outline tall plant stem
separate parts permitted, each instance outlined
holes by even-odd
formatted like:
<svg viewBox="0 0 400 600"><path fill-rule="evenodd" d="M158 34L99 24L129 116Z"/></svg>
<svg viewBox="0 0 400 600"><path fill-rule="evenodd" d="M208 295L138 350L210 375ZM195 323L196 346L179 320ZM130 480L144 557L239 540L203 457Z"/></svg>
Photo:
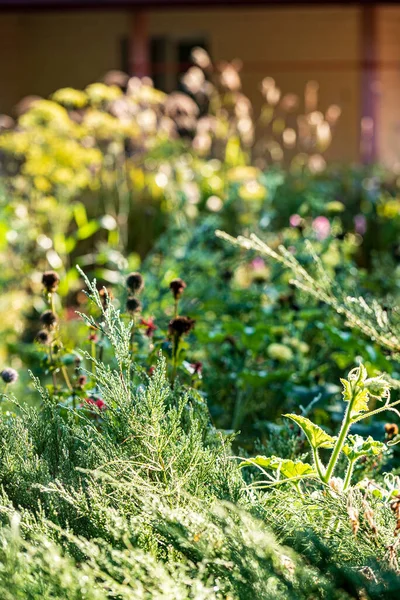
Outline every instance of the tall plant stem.
<svg viewBox="0 0 400 600"><path fill-rule="evenodd" d="M171 383L172 387L174 387L177 371L177 360L179 344L180 339L178 335L176 333L174 337L173 350L173 366L172 370Z"/></svg>
<svg viewBox="0 0 400 600"><path fill-rule="evenodd" d="M318 449L316 448L312 448L314 463L316 469L319 477L322 480L324 480L324 468L318 453Z"/></svg>
<svg viewBox="0 0 400 600"><path fill-rule="evenodd" d="M350 401L345 413L344 417L338 438L333 449L329 462L327 466L325 474L323 477L323 481L327 483L330 479L332 475L341 451L343 447L349 430L352 424L352 421L350 416L355 397L354 395L351 401Z"/></svg>

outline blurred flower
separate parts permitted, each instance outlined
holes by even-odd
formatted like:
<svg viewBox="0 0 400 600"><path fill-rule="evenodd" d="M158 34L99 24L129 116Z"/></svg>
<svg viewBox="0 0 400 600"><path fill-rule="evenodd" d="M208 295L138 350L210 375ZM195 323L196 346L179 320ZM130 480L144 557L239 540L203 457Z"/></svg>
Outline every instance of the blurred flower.
<svg viewBox="0 0 400 600"><path fill-rule="evenodd" d="M129 290L134 294L138 294L142 291L144 287L144 283L143 276L138 272L131 272L126 278L126 285Z"/></svg>
<svg viewBox="0 0 400 600"><path fill-rule="evenodd" d="M49 333L45 330L41 330L37 333L36 338L36 340L41 344L46 345L49 343L50 339Z"/></svg>
<svg viewBox="0 0 400 600"><path fill-rule="evenodd" d="M105 402L100 398L95 399L97 398L87 397L89 398L85 398L85 402L90 405L96 406L100 411L106 410L107 408L107 406Z"/></svg>
<svg viewBox="0 0 400 600"><path fill-rule="evenodd" d="M184 290L187 286L185 282L180 278L176 278L171 281L169 286L175 299L179 299L181 296Z"/></svg>
<svg viewBox="0 0 400 600"><path fill-rule="evenodd" d="M281 362L288 362L293 359L293 353L290 347L283 344L277 343L273 343L268 346L267 351L268 356L273 360L277 360Z"/></svg>
<svg viewBox="0 0 400 600"><path fill-rule="evenodd" d="M128 297L127 301L126 302L126 308L127 312L133 315L134 314L140 311L142 307L141 302L135 297Z"/></svg>
<svg viewBox="0 0 400 600"><path fill-rule="evenodd" d="M359 235L363 235L366 233L367 227L367 221L366 217L362 214L358 214L354 216L354 222L355 230Z"/></svg>
<svg viewBox="0 0 400 600"><path fill-rule="evenodd" d="M241 87L241 81L239 73L242 67L242 62L238 59L236 59L230 63L223 61L219 63L218 67L221 73L220 78L221 85L230 91L238 91Z"/></svg>
<svg viewBox="0 0 400 600"><path fill-rule="evenodd" d="M183 335L189 333L193 329L195 324L195 320L185 316L180 316L171 320L169 324L169 333L179 338Z"/></svg>
<svg viewBox="0 0 400 600"><path fill-rule="evenodd" d="M56 324L57 322L57 318L56 314L52 311L51 310L47 310L41 314L40 319L41 323L48 329L52 329Z"/></svg>
<svg viewBox="0 0 400 600"><path fill-rule="evenodd" d="M345 210L345 206L342 202L338 201L329 201L325 206L326 211L328 212L335 213L339 213L344 211Z"/></svg>
<svg viewBox="0 0 400 600"><path fill-rule="evenodd" d="M3 381L7 384L11 384L15 383L18 379L18 375L17 371L11 368L5 368L0 372L0 376Z"/></svg>
<svg viewBox="0 0 400 600"><path fill-rule="evenodd" d="M211 65L211 62L210 57L206 50L200 47L196 47L192 50L191 55L192 59L194 63L204 70L208 69Z"/></svg>
<svg viewBox="0 0 400 600"><path fill-rule="evenodd" d="M58 287L60 280L59 275L54 271L47 271L43 273L42 279L42 283L45 289L48 293L52 293L56 291Z"/></svg>
<svg viewBox="0 0 400 600"><path fill-rule="evenodd" d="M330 221L324 216L318 216L313 220L312 224L312 228L315 232L318 240L322 241L328 237L330 233L331 229Z"/></svg>
<svg viewBox="0 0 400 600"><path fill-rule="evenodd" d="M150 338L153 337L154 332L157 330L157 326L155 326L153 317L150 317L146 319L142 318L140 322L140 324L144 326L146 329L146 333L145 331L146 336Z"/></svg>
<svg viewBox="0 0 400 600"><path fill-rule="evenodd" d="M397 424L393 423L386 423L384 427L387 439L391 440L399 434L399 428Z"/></svg>
<svg viewBox="0 0 400 600"><path fill-rule="evenodd" d="M301 216L297 214L294 214L290 216L289 221L291 226L294 227L298 227L302 224L303 220Z"/></svg>

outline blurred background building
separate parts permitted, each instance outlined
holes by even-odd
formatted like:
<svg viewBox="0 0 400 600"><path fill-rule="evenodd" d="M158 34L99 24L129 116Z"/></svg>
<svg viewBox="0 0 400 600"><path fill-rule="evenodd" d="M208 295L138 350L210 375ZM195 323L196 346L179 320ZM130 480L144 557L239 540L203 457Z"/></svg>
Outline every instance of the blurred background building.
<svg viewBox="0 0 400 600"><path fill-rule="evenodd" d="M260 81L267 75L273 77L282 91L304 95L305 84L311 80L319 83L319 105L322 111L332 104L340 105L342 113L329 158L350 161L359 159L391 161L400 154L400 5L343 2L318 3L205 0L138 1L122 0L0 0L0 112L12 114L14 105L24 96L33 94L46 97L58 88L68 86L80 88L100 79L111 69L122 69L132 74L152 76L157 87L169 91L178 88L180 75L189 64L191 48L199 45L206 48L214 61L240 59L244 62L241 71L244 89L256 108L261 104ZM368 147L360 146L360 129L372 130Z"/></svg>

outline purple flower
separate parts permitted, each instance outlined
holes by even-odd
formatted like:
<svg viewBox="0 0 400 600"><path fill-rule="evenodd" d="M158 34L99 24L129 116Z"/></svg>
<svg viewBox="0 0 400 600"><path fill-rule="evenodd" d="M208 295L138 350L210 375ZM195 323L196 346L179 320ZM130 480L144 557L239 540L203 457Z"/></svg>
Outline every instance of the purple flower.
<svg viewBox="0 0 400 600"><path fill-rule="evenodd" d="M359 234L359 235L363 235L366 233L367 227L367 222L366 217L362 214L359 214L355 215L354 220L355 232Z"/></svg>
<svg viewBox="0 0 400 600"><path fill-rule="evenodd" d="M327 217L323 216L317 216L312 223L312 228L316 234L317 238L321 241L327 238L330 234L331 226L329 221Z"/></svg>

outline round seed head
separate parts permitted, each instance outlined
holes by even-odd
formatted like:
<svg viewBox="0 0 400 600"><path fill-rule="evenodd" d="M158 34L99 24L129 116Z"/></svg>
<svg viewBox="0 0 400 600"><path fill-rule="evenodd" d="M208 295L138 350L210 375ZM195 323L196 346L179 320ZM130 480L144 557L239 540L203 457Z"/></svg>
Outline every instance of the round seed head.
<svg viewBox="0 0 400 600"><path fill-rule="evenodd" d="M50 310L45 311L41 314L40 319L41 322L46 328L51 329L56 325L57 321L57 317L55 313Z"/></svg>
<svg viewBox="0 0 400 600"><path fill-rule="evenodd" d="M56 291L58 287L60 280L59 275L54 271L47 271L43 273L42 278L42 283L45 289L48 293L52 293Z"/></svg>
<svg viewBox="0 0 400 600"><path fill-rule="evenodd" d="M130 292L134 294L138 294L143 290L144 286L144 281L142 275L138 272L132 272L127 276L126 281L126 285Z"/></svg>
<svg viewBox="0 0 400 600"><path fill-rule="evenodd" d="M0 376L3 381L7 384L10 384L15 383L18 379L18 372L11 368L6 368L1 371Z"/></svg>
<svg viewBox="0 0 400 600"><path fill-rule="evenodd" d="M43 329L39 331L36 337L36 340L41 344L46 345L49 343L50 339L49 334L46 330Z"/></svg>
<svg viewBox="0 0 400 600"><path fill-rule="evenodd" d="M126 309L128 313L132 314L136 313L140 311L142 307L140 301L135 297L128 297L127 301L126 302Z"/></svg>

